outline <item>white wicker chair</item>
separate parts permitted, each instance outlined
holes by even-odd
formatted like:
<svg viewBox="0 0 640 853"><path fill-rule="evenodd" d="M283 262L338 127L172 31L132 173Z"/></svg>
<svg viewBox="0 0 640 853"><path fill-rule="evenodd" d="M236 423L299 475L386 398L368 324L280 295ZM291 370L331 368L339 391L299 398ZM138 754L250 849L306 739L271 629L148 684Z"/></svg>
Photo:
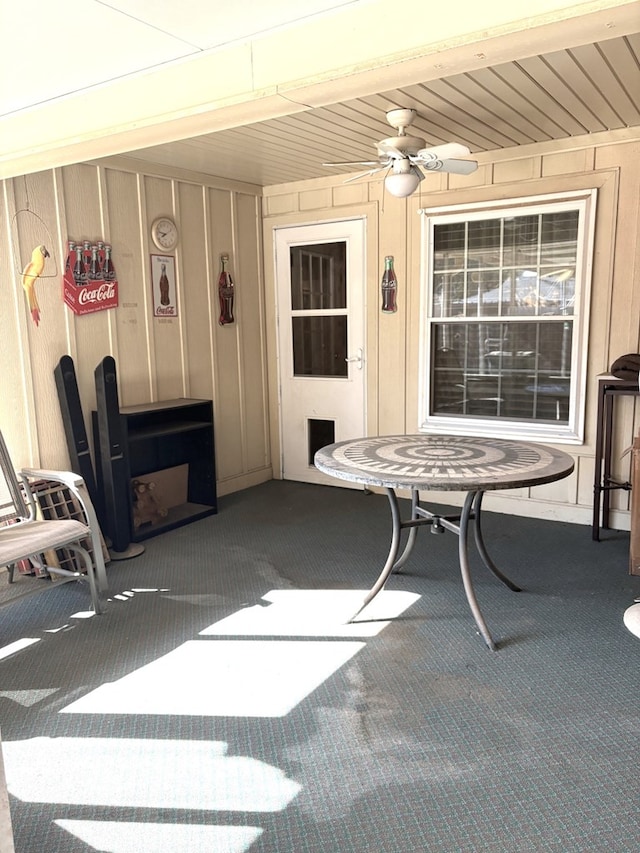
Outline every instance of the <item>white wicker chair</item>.
<svg viewBox="0 0 640 853"><path fill-rule="evenodd" d="M89 580L92 605L96 615L102 612L101 593L107 593L107 580L99 526L95 512L82 478L72 472L26 469L16 473L3 438L0 432L0 523L5 523L0 529L0 565L8 568L8 581L12 583L16 563L29 558L52 574L72 580ZM82 510L84 521L73 518L40 519L31 485L34 480L54 481L70 491ZM55 550L66 548L77 558L74 562L77 570L70 570L57 564ZM46 554L52 554L54 559L47 559ZM91 552L84 546L89 543Z"/></svg>

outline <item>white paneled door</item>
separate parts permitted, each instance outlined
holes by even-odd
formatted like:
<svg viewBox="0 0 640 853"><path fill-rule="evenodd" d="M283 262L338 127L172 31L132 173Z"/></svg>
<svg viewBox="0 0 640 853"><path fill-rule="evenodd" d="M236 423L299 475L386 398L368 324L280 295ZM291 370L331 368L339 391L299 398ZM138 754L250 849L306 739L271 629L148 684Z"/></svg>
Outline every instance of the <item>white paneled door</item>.
<svg viewBox="0 0 640 853"><path fill-rule="evenodd" d="M275 237L278 314L281 443L283 478L292 480L337 485L349 485L324 475L313 466L313 457L316 450L331 443L365 435L365 395L366 351L364 335L365 300L365 224L362 218L322 224L277 228Z"/></svg>

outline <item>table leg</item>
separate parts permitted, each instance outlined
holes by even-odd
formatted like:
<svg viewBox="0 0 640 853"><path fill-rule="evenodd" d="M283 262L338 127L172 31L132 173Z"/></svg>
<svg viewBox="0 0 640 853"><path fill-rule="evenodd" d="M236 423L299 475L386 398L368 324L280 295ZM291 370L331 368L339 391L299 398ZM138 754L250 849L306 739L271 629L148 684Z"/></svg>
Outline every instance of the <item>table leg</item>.
<svg viewBox="0 0 640 853"><path fill-rule="evenodd" d="M487 551L482 534L481 519L481 506L484 492L480 491L475 494L475 500L473 504L474 532L476 546L484 564L494 575L513 591L520 592L521 588L516 585L497 568Z"/></svg>
<svg viewBox="0 0 640 853"><path fill-rule="evenodd" d="M468 553L468 526L471 515L471 510L477 493L469 492L466 496L460 520L459 541L459 559L462 578L467 600L477 625L488 647L495 651L496 647L481 612L475 595L469 566Z"/></svg>
<svg viewBox="0 0 640 853"><path fill-rule="evenodd" d="M349 621L353 621L360 613L375 597L383 588L396 563L401 539L402 525L398 500L394 490L390 488L385 489L389 500L392 518L392 536L390 548L388 556L384 566L376 582L366 597L362 605Z"/></svg>
<svg viewBox="0 0 640 853"><path fill-rule="evenodd" d="M418 491L412 491L411 521L402 521L400 513L399 503L394 489L387 487L386 491L389 501L392 519L392 535L390 547L386 562L376 582L365 598L361 606L349 621L353 621L384 587L392 572L400 569L410 555L416 539L418 526L437 523L459 536L459 562L464 587L468 603L477 625L488 647L492 650L497 649L480 610L472 583L468 554L468 529L470 520L474 520L474 537L479 554L485 565L493 574L513 591L521 591L518 587L498 569L489 555L482 535L481 518L482 491L468 493L460 516L448 517L434 516L425 510L420 511ZM406 527L410 527L409 536L402 555L398 557L402 531Z"/></svg>
<svg viewBox="0 0 640 853"><path fill-rule="evenodd" d="M417 537L418 527L415 526L410 529L405 547L401 555L395 562L392 569L394 573L399 571L406 562L412 551ZM417 520L419 516L417 511L419 506L419 492L416 490L412 490L411 509L411 520Z"/></svg>

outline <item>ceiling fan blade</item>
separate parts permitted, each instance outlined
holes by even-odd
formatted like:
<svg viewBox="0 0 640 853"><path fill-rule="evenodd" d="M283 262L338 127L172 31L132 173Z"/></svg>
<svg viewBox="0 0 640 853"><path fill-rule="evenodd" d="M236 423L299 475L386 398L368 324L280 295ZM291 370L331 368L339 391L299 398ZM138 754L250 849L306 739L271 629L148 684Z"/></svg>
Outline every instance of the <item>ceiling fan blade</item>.
<svg viewBox="0 0 640 853"><path fill-rule="evenodd" d="M377 161L354 161L352 162L338 162L324 163L321 165L330 167L333 166L379 166L381 162Z"/></svg>
<svg viewBox="0 0 640 853"><path fill-rule="evenodd" d="M427 162L433 160L443 160L447 159L467 156L471 153L469 148L459 143L447 143L441 145L422 149L417 152L415 159L418 163Z"/></svg>
<svg viewBox="0 0 640 853"><path fill-rule="evenodd" d="M377 149L381 157L385 157L393 159L408 159L408 156L397 148L384 142L377 143Z"/></svg>
<svg viewBox="0 0 640 853"><path fill-rule="evenodd" d="M439 171L463 175L467 175L472 173L477 170L478 166L477 161L469 160L448 159L442 160L437 159L424 163L420 163L421 168L430 171Z"/></svg>
<svg viewBox="0 0 640 853"><path fill-rule="evenodd" d="M373 168L369 170L358 174L346 179L343 183L348 183L357 180L366 176L370 176L374 174L387 168L387 165L380 165L378 164L376 168Z"/></svg>

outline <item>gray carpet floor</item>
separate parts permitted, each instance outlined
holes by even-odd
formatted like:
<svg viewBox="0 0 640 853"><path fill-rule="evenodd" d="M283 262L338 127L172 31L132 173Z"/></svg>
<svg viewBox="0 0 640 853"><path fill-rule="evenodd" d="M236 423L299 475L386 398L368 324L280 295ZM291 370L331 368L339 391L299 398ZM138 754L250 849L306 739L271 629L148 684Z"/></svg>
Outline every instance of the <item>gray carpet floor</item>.
<svg viewBox="0 0 640 853"><path fill-rule="evenodd" d="M221 499L219 514L147 540L141 557L108 565L111 598L104 616L86 618L90 598L86 585L47 583L37 596L14 601L0 609L0 648L14 652L0 659L0 720L17 853L351 853L429 853L639 851L640 642L625 630L621 615L640 593L640 578L628 576L628 533L608 531L594 544L588 527L485 513L484 536L497 565L524 589L513 594L474 559L472 564L479 604L500 649L489 651L478 633L464 595L457 562L458 538L421 531L412 558L355 627L344 628L344 614L373 582L388 550L390 521L386 497L344 489L274 481Z"/></svg>

